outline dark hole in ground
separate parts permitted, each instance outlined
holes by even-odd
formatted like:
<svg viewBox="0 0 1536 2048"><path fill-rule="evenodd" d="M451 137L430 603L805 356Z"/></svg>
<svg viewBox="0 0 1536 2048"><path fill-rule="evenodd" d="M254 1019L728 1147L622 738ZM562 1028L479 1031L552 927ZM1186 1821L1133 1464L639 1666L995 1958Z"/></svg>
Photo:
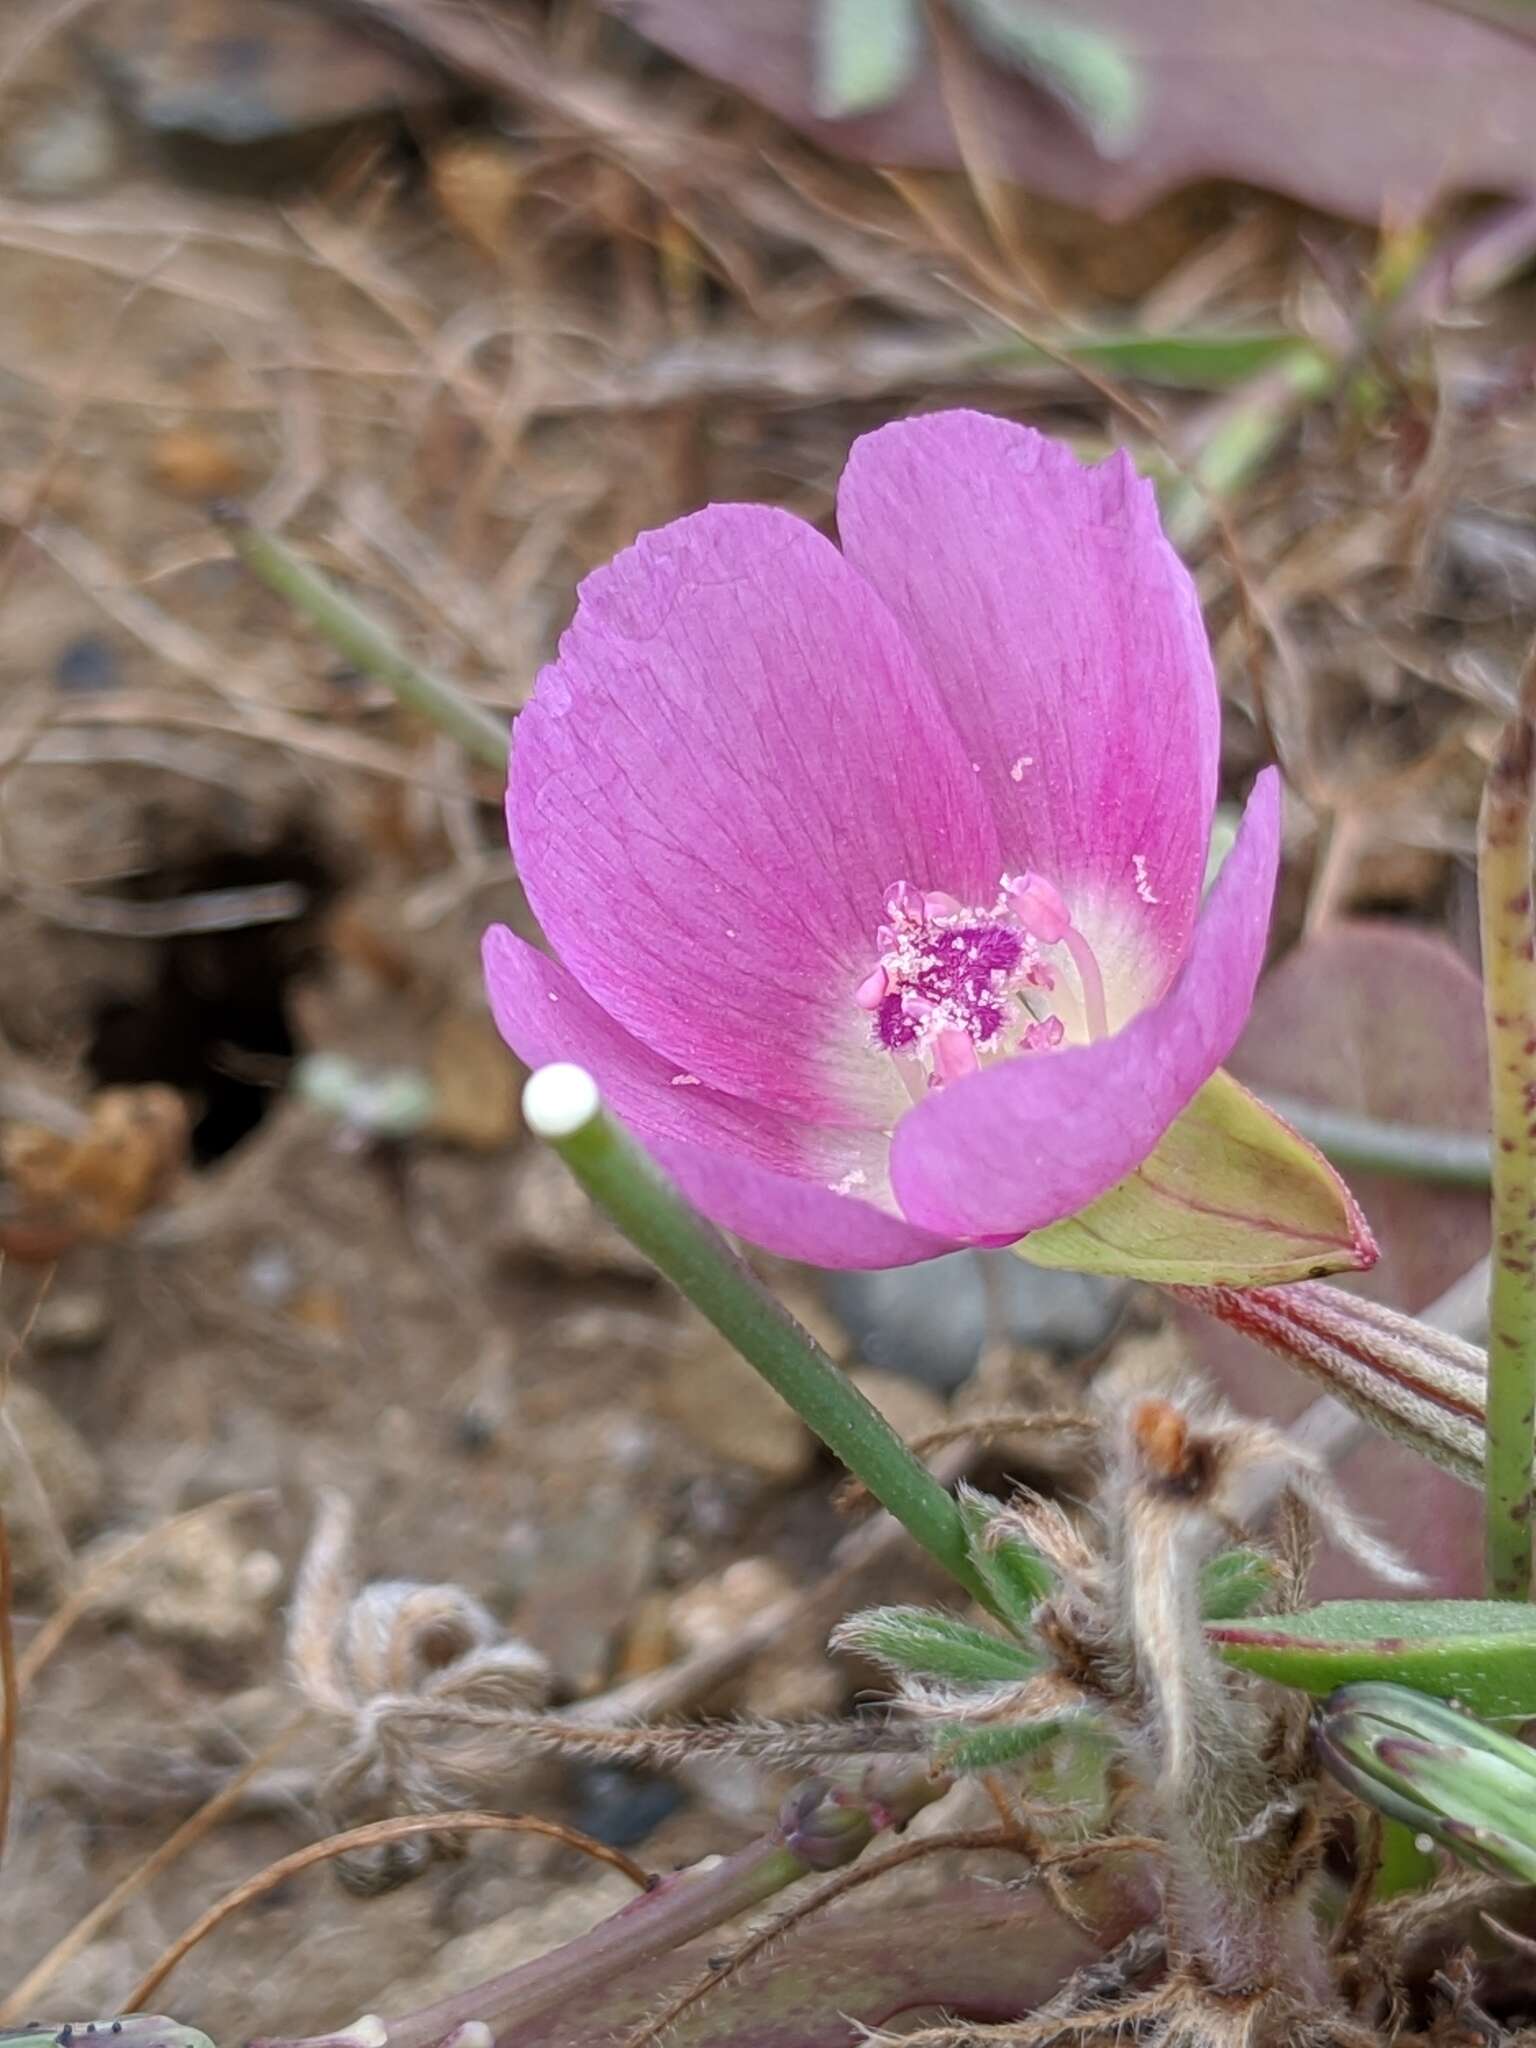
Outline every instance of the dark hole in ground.
<svg viewBox="0 0 1536 2048"><path fill-rule="evenodd" d="M155 976L147 999L105 995L94 1010L87 1064L99 1086L168 1083L193 1102L192 1155L199 1166L225 1156L258 1127L282 1089L296 1048L288 1010L291 984L316 959L318 918L338 886L333 869L308 832L294 826L260 852L221 848L124 885L123 901L165 907L165 934L154 939ZM255 891L254 905L288 910L280 919L220 929L172 930L178 910L227 891Z"/></svg>

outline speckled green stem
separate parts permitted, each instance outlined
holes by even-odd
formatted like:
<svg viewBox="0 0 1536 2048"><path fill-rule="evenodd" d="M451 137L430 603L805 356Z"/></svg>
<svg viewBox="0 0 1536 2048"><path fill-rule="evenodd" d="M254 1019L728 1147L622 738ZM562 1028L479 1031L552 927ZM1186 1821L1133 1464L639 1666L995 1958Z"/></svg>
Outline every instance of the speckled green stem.
<svg viewBox="0 0 1536 2048"><path fill-rule="evenodd" d="M1487 1592L1496 1599L1529 1600L1532 1574L1532 1469L1536 1430L1536 923L1532 899L1532 822L1536 780L1536 736L1531 711L1536 682L1536 662L1528 662L1516 712L1504 729L1486 783L1479 824L1479 894L1492 1107L1492 1252L1486 1420L1485 1553Z"/></svg>
<svg viewBox="0 0 1536 2048"><path fill-rule="evenodd" d="M993 1609L994 1602L971 1562L964 1524L955 1502L812 1336L786 1311L719 1235L601 1109L572 1135L548 1139L585 1189L626 1235L730 1341L873 1495L974 1598Z"/></svg>
<svg viewBox="0 0 1536 2048"><path fill-rule="evenodd" d="M223 506L214 515L245 566L303 616L357 669L384 683L404 705L430 721L476 759L501 773L506 769L509 723L473 700L460 686L418 664L380 623L283 542L253 526L238 507Z"/></svg>

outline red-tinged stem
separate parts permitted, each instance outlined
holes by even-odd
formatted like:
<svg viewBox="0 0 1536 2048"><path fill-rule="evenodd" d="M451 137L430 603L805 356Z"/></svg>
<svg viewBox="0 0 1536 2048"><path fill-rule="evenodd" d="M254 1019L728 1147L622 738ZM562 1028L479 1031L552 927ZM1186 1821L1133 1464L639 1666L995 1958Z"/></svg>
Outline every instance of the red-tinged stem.
<svg viewBox="0 0 1536 2048"><path fill-rule="evenodd" d="M1485 1360L1477 1348L1400 1312L1322 1282L1299 1282L1280 1287L1230 1288L1175 1287L1169 1291L1235 1329L1314 1377L1337 1399L1371 1425L1473 1486L1482 1484L1484 1449Z"/></svg>
<svg viewBox="0 0 1536 2048"><path fill-rule="evenodd" d="M802 1877L852 1863L877 1832L902 1825L945 1790L948 1781L920 1767L903 1766L896 1772L870 1771L862 1791L850 1792L815 1783L785 1800L778 1822L766 1835L700 1873L678 1872L576 1940L481 1984L395 2020L369 2019L333 2034L294 2042L272 2037L250 2043L250 2048L382 2048L430 2048L467 2027L469 2040L513 2042L532 2021L582 1992L601 1992L617 1979L754 1909Z"/></svg>

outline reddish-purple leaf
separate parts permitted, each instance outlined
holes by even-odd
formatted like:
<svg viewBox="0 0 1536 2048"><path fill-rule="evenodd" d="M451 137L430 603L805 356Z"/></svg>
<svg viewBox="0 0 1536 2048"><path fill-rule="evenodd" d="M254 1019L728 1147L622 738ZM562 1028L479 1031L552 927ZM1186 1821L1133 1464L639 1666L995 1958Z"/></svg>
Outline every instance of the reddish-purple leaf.
<svg viewBox="0 0 1536 2048"><path fill-rule="evenodd" d="M1488 0L1479 11L1422 0L1287 0L1076 0L1031 0L1030 19L1069 26L1075 37L1102 36L1131 86L1133 111L1108 156L1091 139L1092 122L1045 63L1033 78L999 54L969 53L964 118L982 125L983 152L1032 190L1118 219L1180 184L1215 175L1269 187L1331 210L1375 223L1385 208L1406 215L1451 192L1527 192L1536 180L1528 113L1536 93L1536 48L1517 8ZM729 81L842 154L879 163L948 167L959 161L941 67L927 51L910 85L885 107L847 120L817 118L813 27L821 0L603 0L641 32L706 73Z"/></svg>

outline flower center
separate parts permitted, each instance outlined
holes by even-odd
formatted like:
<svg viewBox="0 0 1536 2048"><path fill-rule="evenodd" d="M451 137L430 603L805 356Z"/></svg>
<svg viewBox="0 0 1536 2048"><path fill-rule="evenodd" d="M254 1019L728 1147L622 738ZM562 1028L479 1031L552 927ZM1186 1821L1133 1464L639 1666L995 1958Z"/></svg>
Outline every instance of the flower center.
<svg viewBox="0 0 1536 2048"><path fill-rule="evenodd" d="M1057 985L1058 964L1046 958L1046 950L1063 949L1077 976L1088 1038L1103 1037L1107 1030L1103 981L1095 956L1055 887L1039 875L1002 876L997 900L990 909L969 908L943 892L921 890L905 880L892 885L884 899L885 919L877 931L878 961L856 990L854 1000L870 1017L870 1046L897 1059L910 1084L923 1072L931 1088L978 1070L982 1057L1051 1051L1065 1042L1065 1026L1048 1001Z"/></svg>

